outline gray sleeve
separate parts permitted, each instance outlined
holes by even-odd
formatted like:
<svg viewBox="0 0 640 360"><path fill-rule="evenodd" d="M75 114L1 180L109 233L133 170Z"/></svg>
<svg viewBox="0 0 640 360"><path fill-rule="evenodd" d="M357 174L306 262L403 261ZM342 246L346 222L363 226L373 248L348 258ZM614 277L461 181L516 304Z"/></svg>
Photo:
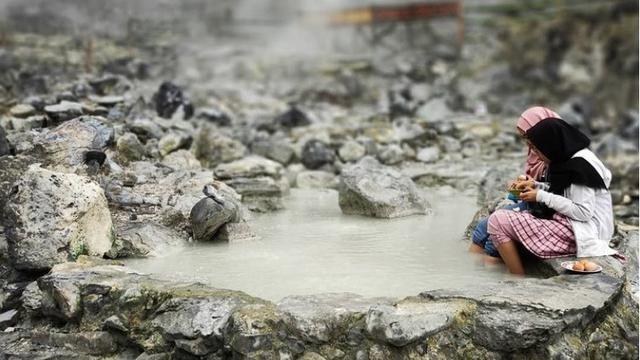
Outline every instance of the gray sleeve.
<svg viewBox="0 0 640 360"><path fill-rule="evenodd" d="M536 197L536 201L543 203L549 207L566 216L574 220L586 222L592 218L595 207L595 190L586 186L572 184L565 192L566 197L550 193L544 190L539 190Z"/></svg>

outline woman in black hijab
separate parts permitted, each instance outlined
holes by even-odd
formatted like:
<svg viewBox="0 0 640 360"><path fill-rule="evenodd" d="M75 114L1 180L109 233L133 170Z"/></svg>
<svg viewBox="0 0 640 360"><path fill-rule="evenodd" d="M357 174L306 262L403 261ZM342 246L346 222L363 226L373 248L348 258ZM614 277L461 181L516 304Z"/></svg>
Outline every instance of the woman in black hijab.
<svg viewBox="0 0 640 360"><path fill-rule="evenodd" d="M501 256L511 272L520 274L525 273L514 242L518 242L535 255L542 258L549 258L573 255L584 256L598 256L616 253L607 246L613 232L613 219L610 195L608 189L611 179L611 173L588 148L590 140L576 128L559 119L550 118L542 121L527 131L525 136L534 150L548 164L547 183L527 183L527 189L520 196L522 200L532 203L532 211L518 212L506 210L498 210L489 219L489 233Z"/></svg>

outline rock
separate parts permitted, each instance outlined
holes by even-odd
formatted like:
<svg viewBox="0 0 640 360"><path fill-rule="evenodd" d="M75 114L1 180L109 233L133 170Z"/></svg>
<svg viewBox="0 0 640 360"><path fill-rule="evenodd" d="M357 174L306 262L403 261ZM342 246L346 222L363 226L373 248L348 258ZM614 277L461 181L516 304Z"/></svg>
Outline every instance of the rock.
<svg viewBox="0 0 640 360"><path fill-rule="evenodd" d="M149 119L145 118L138 118L128 125L129 130L135 134L144 142L146 142L151 139L160 139L163 135L163 131L161 127L153 121Z"/></svg>
<svg viewBox="0 0 640 360"><path fill-rule="evenodd" d="M338 154L343 161L347 162L351 162L356 161L360 159L365 156L366 150L364 146L355 141L348 141L339 148Z"/></svg>
<svg viewBox="0 0 640 360"><path fill-rule="evenodd" d="M288 315L287 323L301 333L302 339L313 344L321 344L330 342L338 329L350 330L349 326L356 326L352 320L360 318L366 314L371 303L388 303L389 299L367 299L355 294L343 293L331 293L306 296L290 296L283 299L277 304L278 310Z"/></svg>
<svg viewBox="0 0 640 360"><path fill-rule="evenodd" d="M113 246L107 254L108 257L113 258L146 257L151 257L166 254L172 250L184 245L185 241L180 234L169 228L158 224L150 223L131 223L116 229L115 240Z"/></svg>
<svg viewBox="0 0 640 360"><path fill-rule="evenodd" d="M318 170L312 170L310 171L303 171L298 174L295 181L296 187L303 189L328 188L337 189L339 182L337 177L332 173L327 172Z"/></svg>
<svg viewBox="0 0 640 360"><path fill-rule="evenodd" d="M274 161L258 156L251 156L246 158L217 166L214 171L215 176L220 179L231 179L241 177L252 177L267 176L279 179L282 175L284 171L283 166Z"/></svg>
<svg viewBox="0 0 640 360"><path fill-rule="evenodd" d="M89 95L88 98L91 101L99 105L110 107L114 106L125 101L125 97L117 95L99 96L93 95Z"/></svg>
<svg viewBox="0 0 640 360"><path fill-rule="evenodd" d="M378 158L383 164L390 165L398 164L404 160L404 152L400 145L392 144L387 146L379 152Z"/></svg>
<svg viewBox="0 0 640 360"><path fill-rule="evenodd" d="M1 125L0 127L0 157L2 156L9 155L12 153L12 149L10 144L8 140L7 141L6 133L3 127Z"/></svg>
<svg viewBox="0 0 640 360"><path fill-rule="evenodd" d="M197 170L202 168L200 161L188 150L181 149L170 153L163 158L161 162L164 165L170 167L174 169L193 170Z"/></svg>
<svg viewBox="0 0 640 360"><path fill-rule="evenodd" d="M105 124L106 119L98 117L88 116L84 116L79 118L68 121L60 125L51 131L40 136L35 139L35 152L45 154L44 164L52 167L58 170L67 170L83 163L85 152L92 150L101 150L113 143L114 135L114 130Z"/></svg>
<svg viewBox="0 0 640 360"><path fill-rule="evenodd" d="M45 106L44 110L47 114L55 123L59 123L76 118L84 114L82 104L76 102L72 102L63 100L58 104Z"/></svg>
<svg viewBox="0 0 640 360"><path fill-rule="evenodd" d="M16 184L18 190L9 197L6 209L7 215L6 230L12 262L17 269L32 271L48 270L55 264L74 259L83 254L102 256L112 247L112 229L111 218L103 190L96 184L85 178L72 174L57 173L40 168L33 164Z"/></svg>
<svg viewBox="0 0 640 360"><path fill-rule="evenodd" d="M446 98L433 98L419 108L418 108L415 115L430 122L438 122L444 120L453 115L453 112L451 111L446 103Z"/></svg>
<svg viewBox="0 0 640 360"><path fill-rule="evenodd" d="M462 148L462 145L460 141L453 137L449 136L441 136L440 138L439 136L439 141L443 148L446 153L455 153L459 152Z"/></svg>
<svg viewBox="0 0 640 360"><path fill-rule="evenodd" d="M34 343L51 346L66 348L73 350L77 354L85 354L103 356L113 354L118 350L118 345L115 339L110 333L102 331L73 333L72 334L55 332L39 331L33 334L32 340Z"/></svg>
<svg viewBox="0 0 640 360"><path fill-rule="evenodd" d="M0 330L4 330L8 327L16 325L17 322L19 317L19 314L17 310L11 310L0 313Z"/></svg>
<svg viewBox="0 0 640 360"><path fill-rule="evenodd" d="M17 104L10 109L10 115L19 118L26 118L30 116L35 115L36 111L36 110L32 105L28 104Z"/></svg>
<svg viewBox="0 0 640 360"><path fill-rule="evenodd" d="M180 298L170 299L161 305L156 312L156 315L151 324L161 332L165 338L169 340L186 339L195 339L200 338L209 340L211 344L211 352L215 351L220 344L225 327L233 310L238 306L243 305L243 301L238 298L233 297L221 298L195 298Z"/></svg>
<svg viewBox="0 0 640 360"><path fill-rule="evenodd" d="M289 191L288 182L285 178L276 181L273 177L261 176L260 177L250 178L241 177L225 180L225 183L232 187L237 192L242 195L242 202L246 204L251 211L266 212L284 208L281 197Z"/></svg>
<svg viewBox="0 0 640 360"><path fill-rule="evenodd" d="M367 331L372 338L399 347L424 339L429 335L440 331L452 322L453 311L445 305L439 304L421 304L401 303L394 306L384 305L378 305L370 308L366 317L366 323Z"/></svg>
<svg viewBox="0 0 640 360"><path fill-rule="evenodd" d="M116 144L117 155L118 159L126 164L131 161L135 161L142 160L146 154L146 150L135 134L131 133L126 133L119 137Z"/></svg>
<svg viewBox="0 0 640 360"><path fill-rule="evenodd" d="M287 128L291 128L305 126L312 124L307 115L296 107L292 106L285 112L277 116L275 120L276 124L282 127Z"/></svg>
<svg viewBox="0 0 640 360"><path fill-rule="evenodd" d="M440 155L440 151L438 147L432 146L433 147L429 147L421 149L416 156L418 160L426 163L430 163L435 162L439 159Z"/></svg>
<svg viewBox="0 0 640 360"><path fill-rule="evenodd" d="M173 132L166 135L161 138L158 144L159 150L161 155L164 156L176 150L183 148L188 148L191 143L192 139L188 134L182 134Z"/></svg>
<svg viewBox="0 0 640 360"><path fill-rule="evenodd" d="M228 222L221 226L216 234L216 239L220 241L226 241L230 243L236 243L240 242L256 240L258 238L255 233L251 230L250 226L245 222Z"/></svg>
<svg viewBox="0 0 640 360"><path fill-rule="evenodd" d="M281 321L280 317L276 312L272 304L268 305L262 304L249 304L238 309L232 313L225 331L225 338L228 339L234 351L244 356L248 356L254 353L271 350L276 340L274 328Z"/></svg>
<svg viewBox="0 0 640 360"><path fill-rule="evenodd" d="M246 147L241 143L228 137L221 135L215 133L215 128L208 126L203 126L195 138L193 146L193 151L197 159L206 167L214 167L219 164L229 162L243 158L246 152Z"/></svg>
<svg viewBox="0 0 640 360"><path fill-rule="evenodd" d="M315 352L310 351L306 351L308 352L303 353L301 357L298 359L303 360L327 360L326 358L319 354Z"/></svg>
<svg viewBox="0 0 640 360"><path fill-rule="evenodd" d="M215 124L219 126L232 126L232 121L231 117L227 113L217 109L213 108L201 108L198 113L197 118L204 119Z"/></svg>
<svg viewBox="0 0 640 360"><path fill-rule="evenodd" d="M354 214L385 218L391 218L419 214L427 214L430 206L419 194L415 185L410 178L393 169L383 165L371 157L365 157L358 163L344 168L340 177L339 196L339 205L344 214Z"/></svg>
<svg viewBox="0 0 640 360"><path fill-rule="evenodd" d="M239 221L239 210L234 202L229 201L225 201L221 204L211 198L207 197L200 200L193 208L190 214L190 221L194 240L199 241L208 241L212 240L221 226L228 222L235 222Z"/></svg>
<svg viewBox="0 0 640 360"><path fill-rule="evenodd" d="M26 118L15 118L11 119L12 128L16 131L26 131L34 129L38 129L44 127L47 122L47 117L44 115L33 115L35 116L30 116Z"/></svg>
<svg viewBox="0 0 640 360"><path fill-rule="evenodd" d="M303 147L301 155L301 161L307 168L312 170L316 170L320 168L325 165L333 164L335 157L334 151L321 141L314 139L307 141Z"/></svg>
<svg viewBox="0 0 640 360"><path fill-rule="evenodd" d="M160 86L157 92L153 95L153 99L158 116L163 118L170 119L178 109L180 106L187 108L191 106L185 98L181 88L171 82L165 81ZM189 110L184 110L185 114L184 119L186 120L190 118L189 113L193 114L193 109Z"/></svg>
<svg viewBox="0 0 640 360"><path fill-rule="evenodd" d="M257 155L262 156L267 158L278 162L284 165L288 164L294 156L294 150L290 143L286 140L263 140L252 143L251 148L252 152Z"/></svg>

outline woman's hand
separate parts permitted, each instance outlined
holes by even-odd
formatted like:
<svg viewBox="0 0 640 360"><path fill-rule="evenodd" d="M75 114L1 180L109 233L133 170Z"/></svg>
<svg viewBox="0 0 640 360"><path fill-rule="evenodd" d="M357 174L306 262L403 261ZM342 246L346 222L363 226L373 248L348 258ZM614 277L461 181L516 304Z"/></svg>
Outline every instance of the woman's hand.
<svg viewBox="0 0 640 360"><path fill-rule="evenodd" d="M538 190L531 187L525 189L519 194L520 199L526 202L536 202L536 199Z"/></svg>

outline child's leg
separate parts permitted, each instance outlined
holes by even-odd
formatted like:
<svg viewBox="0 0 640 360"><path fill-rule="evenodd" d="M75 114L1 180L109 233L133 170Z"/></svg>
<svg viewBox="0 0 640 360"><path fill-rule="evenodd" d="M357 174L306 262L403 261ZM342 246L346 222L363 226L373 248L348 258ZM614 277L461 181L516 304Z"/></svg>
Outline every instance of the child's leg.
<svg viewBox="0 0 640 360"><path fill-rule="evenodd" d="M508 219L508 210L499 210L490 216L488 223L488 232L490 235L492 241L506 265L509 271L514 274L524 274L524 269L514 239L516 239L516 235Z"/></svg>
<svg viewBox="0 0 640 360"><path fill-rule="evenodd" d="M483 248L478 245L472 242L469 248L469 252L480 254L484 254L484 248Z"/></svg>

